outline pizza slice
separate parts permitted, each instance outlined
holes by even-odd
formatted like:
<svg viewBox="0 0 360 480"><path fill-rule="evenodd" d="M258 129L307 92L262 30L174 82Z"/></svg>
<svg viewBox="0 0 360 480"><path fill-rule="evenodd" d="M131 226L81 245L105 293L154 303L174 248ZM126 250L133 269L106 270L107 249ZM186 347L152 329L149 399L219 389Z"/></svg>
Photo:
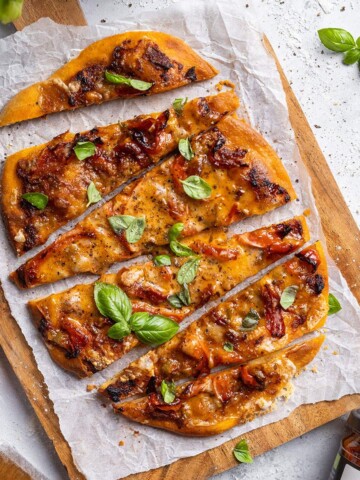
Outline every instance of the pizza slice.
<svg viewBox="0 0 360 480"><path fill-rule="evenodd" d="M180 285L177 279L180 269L189 261L189 257L173 257L169 249L165 250L152 261L136 264L123 268L118 272L103 275L99 281L106 284L116 285L126 294L131 301L133 312L147 312L153 315L161 315L180 322L197 308L209 301L221 296L246 278L250 277L277 260L301 247L309 238L308 228L304 217L296 217L280 223L228 238L224 232L219 230L207 230L197 235L180 240L184 249L188 248L201 257L195 277L189 284ZM140 343L135 335L130 335L119 341L108 337L109 328L113 325L112 320L102 315L96 306L94 299L94 283L75 286L65 291L28 302L35 322L52 357L59 365L81 377L88 376L106 367Z"/></svg>
<svg viewBox="0 0 360 480"><path fill-rule="evenodd" d="M326 260L320 243L316 243L302 251L292 259L277 267L259 280L220 304L198 319L163 345L151 350L101 386L99 391L116 402L135 394L144 393L150 389L159 386L163 380L177 380L206 374L214 367L244 362L284 347L294 340L324 325L328 311L328 278Z"/></svg>
<svg viewBox="0 0 360 480"><path fill-rule="evenodd" d="M55 281L81 273L101 273L114 263L150 252L156 247L169 243L169 229L177 222L183 223L182 236L187 237L210 227L228 225L253 215L259 215L283 205L296 197L288 175L279 158L263 137L242 120L228 115L207 131L199 134L190 141L184 140L180 147L181 151L126 187L122 192L91 213L71 230L60 236L57 240L17 269L10 277L21 287L27 288Z"/></svg>
<svg viewBox="0 0 360 480"><path fill-rule="evenodd" d="M320 349L325 337L321 335L312 339L239 366L217 372L176 387L172 384L163 383L162 390L163 394L156 391L150 393L147 397L136 400L114 405L114 410L135 422L171 431L179 434L193 436L206 436L219 434L237 425L246 423L275 409L279 399L286 400L291 396L294 388L292 380L305 367L314 359Z"/></svg>
<svg viewBox="0 0 360 480"><path fill-rule="evenodd" d="M129 98L141 95L151 95L174 89L194 82L206 80L215 76L219 72L201 57L182 40L166 33L150 31L134 31L108 37L91 44L76 57L51 75L48 79L30 86L21 91L8 102L0 113L0 127L64 110L71 110L120 98Z"/></svg>
<svg viewBox="0 0 360 480"><path fill-rule="evenodd" d="M140 116L128 121L107 126L76 134L67 132L56 137L48 143L23 150L8 157L5 164L2 180L2 188L3 194L1 200L3 216L7 225L10 238L19 256L37 246L42 245L54 231L83 213L89 205L97 201L131 178L145 170L176 149L180 140L205 130L220 120L225 113L234 112L240 103L234 92L231 91L212 96L193 99L180 108L170 108L163 112ZM90 191L94 186L95 197ZM35 202L43 200L40 205Z"/></svg>

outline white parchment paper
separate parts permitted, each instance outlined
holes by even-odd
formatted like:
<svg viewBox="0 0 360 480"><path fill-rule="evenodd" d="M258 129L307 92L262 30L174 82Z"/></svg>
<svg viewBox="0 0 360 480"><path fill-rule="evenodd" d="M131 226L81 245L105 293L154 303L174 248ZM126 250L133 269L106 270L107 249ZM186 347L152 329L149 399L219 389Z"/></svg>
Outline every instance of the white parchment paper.
<svg viewBox="0 0 360 480"><path fill-rule="evenodd" d="M269 140L283 160L298 194L298 200L260 218L250 219L232 229L239 232L248 230L298 214L308 207L312 212L309 221L313 241L323 238L307 174L298 152L289 120L285 97L275 64L262 45L262 33L239 12L236 2L227 1L213 2L184 2L161 12L144 12L135 19L125 19L117 24L92 27L70 27L57 25L44 19L0 42L0 101L3 105L13 94L30 84L45 78L89 44L100 38L128 30L160 30L179 36L220 70L219 76L209 82L187 86L179 90L152 97L113 102L69 113L57 114L0 130L0 158L23 148L46 141L65 130L79 131L129 118L137 114L166 109L175 97L184 96L192 97L216 93L214 86L220 79L229 79L234 82L242 101L240 113ZM86 385L90 383L100 384L146 350L138 349L90 379L78 380L53 363L38 333L33 326L26 306L27 300L59 291L77 283L94 280L91 276L71 279L23 293L8 281L8 274L25 260L16 258L9 245L3 226L0 230L0 278L12 312L34 352L37 363L44 376L63 434L70 445L76 465L88 480L111 480L164 465L181 458L194 455L236 437L242 433L285 417L300 404L336 399L346 394L360 392L360 317L358 305L334 263L329 259L330 287L342 304L342 312L328 319L326 345L314 362L317 372L308 369L295 380L295 394L286 404L280 404L278 410L246 425L237 427L219 436L203 439L185 438L130 422L120 416L115 416L110 408L103 408L95 392L86 392ZM184 322L182 328L210 307L209 304ZM247 281L233 291L238 291L251 281ZM118 446L121 440L125 442L124 446Z"/></svg>

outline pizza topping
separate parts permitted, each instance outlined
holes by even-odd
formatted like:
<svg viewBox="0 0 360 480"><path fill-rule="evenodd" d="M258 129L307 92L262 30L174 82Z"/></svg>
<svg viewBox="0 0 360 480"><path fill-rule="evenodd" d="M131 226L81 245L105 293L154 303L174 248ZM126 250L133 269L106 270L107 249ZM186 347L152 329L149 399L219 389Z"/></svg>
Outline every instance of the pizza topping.
<svg viewBox="0 0 360 480"><path fill-rule="evenodd" d="M46 207L48 203L48 196L42 193L38 192L33 192L29 193L25 193L20 197L30 204L40 210L44 210Z"/></svg>
<svg viewBox="0 0 360 480"><path fill-rule="evenodd" d="M311 266L312 271L314 274L320 264L320 260L318 252L314 249L308 249L304 251L297 254L296 253L296 257L300 259L301 261L306 263Z"/></svg>
<svg viewBox="0 0 360 480"><path fill-rule="evenodd" d="M145 151L140 146L137 142L132 141L128 141L124 143L120 143L113 149L115 158L119 164L119 168L124 168L129 162L134 164L138 164L141 168L145 168L151 164L151 160Z"/></svg>
<svg viewBox="0 0 360 480"><path fill-rule="evenodd" d="M234 396L235 392L230 388L229 387L229 382L227 378L225 377L217 376L219 377L214 377L213 382L212 382L215 395L220 400L222 404L225 404Z"/></svg>
<svg viewBox="0 0 360 480"><path fill-rule="evenodd" d="M185 138L179 140L178 146L180 154L187 160L190 161L194 156L194 154L189 138Z"/></svg>
<svg viewBox="0 0 360 480"><path fill-rule="evenodd" d="M246 365L240 367L240 378L244 385L250 389L254 389L263 390L265 386L265 381L264 383L265 378L262 373L263 372L259 371L259 375L254 376L254 375L250 373L248 368Z"/></svg>
<svg viewBox="0 0 360 480"><path fill-rule="evenodd" d="M136 141L145 152L149 154L154 154L160 146L160 133L166 128L170 115L169 110L165 110L156 118L148 117L144 119L138 119L128 122L127 129L134 141Z"/></svg>
<svg viewBox="0 0 360 480"><path fill-rule="evenodd" d="M319 295L320 295L323 290L325 286L325 284L323 276L318 274L314 274L316 275L308 276L306 279L306 283L308 287L314 294Z"/></svg>
<svg viewBox="0 0 360 480"><path fill-rule="evenodd" d="M295 285L293 285L286 288L285 288L281 295L280 302L281 307L285 310L287 310L294 303L296 296L297 293L299 289L299 286Z"/></svg>
<svg viewBox="0 0 360 480"><path fill-rule="evenodd" d="M94 183L95 182L90 182L87 191L88 202L86 206L89 207L89 206L98 202L102 199L102 197L100 193L97 189Z"/></svg>
<svg viewBox="0 0 360 480"><path fill-rule="evenodd" d="M79 354L82 349L88 344L90 340L90 336L86 328L85 328L78 322L69 318L66 318L61 321L61 325L62 329L66 331L68 335L68 347L67 358L76 358Z"/></svg>
<svg viewBox="0 0 360 480"><path fill-rule="evenodd" d="M248 174L248 178L251 185L255 190L255 194L259 200L268 200L271 202L279 201L280 200L284 203L290 202L290 196L286 190L286 189L281 186L270 181L266 175L264 168L259 165L251 168Z"/></svg>
<svg viewBox="0 0 360 480"><path fill-rule="evenodd" d="M291 233L292 238L301 239L303 234L303 229L302 225L300 221L296 219L282 223L278 224L275 227L276 232L278 236L282 239L286 237Z"/></svg>
<svg viewBox="0 0 360 480"><path fill-rule="evenodd" d="M165 412L176 411L180 409L181 407L181 400L178 398L172 402L168 403L165 402L160 394L155 393L151 393L148 398L149 398L149 403L150 407L155 410L159 410Z"/></svg>
<svg viewBox="0 0 360 480"><path fill-rule="evenodd" d="M181 308L184 306L189 306L191 303L191 299L189 290L188 285L184 283L180 292L176 294L170 295L167 299L171 306L175 308Z"/></svg>
<svg viewBox="0 0 360 480"><path fill-rule="evenodd" d="M185 78L190 81L193 82L197 80L197 76L195 71L195 67L190 67L185 74Z"/></svg>
<svg viewBox="0 0 360 480"><path fill-rule="evenodd" d="M172 105L177 115L181 115L182 112L188 100L188 97L184 98L177 98L174 100Z"/></svg>
<svg viewBox="0 0 360 480"><path fill-rule="evenodd" d="M142 236L144 232L146 225L146 220L141 217L135 217L127 215L116 215L107 218L111 227L116 234L119 235L125 232L125 237L127 242L131 244L138 242Z"/></svg>
<svg viewBox="0 0 360 480"><path fill-rule="evenodd" d="M159 48L156 44L153 44L148 46L146 50L145 57L146 58L157 68L167 71L168 70L174 66L171 62L171 61Z"/></svg>
<svg viewBox="0 0 360 480"><path fill-rule="evenodd" d="M85 159L95 154L96 148L94 143L89 141L78 141L74 147L73 148L74 151L76 156L79 160L85 160Z"/></svg>
<svg viewBox="0 0 360 480"><path fill-rule="evenodd" d="M183 186L184 191L189 197L197 200L206 199L210 197L212 192L211 186L204 180L200 177L196 175L188 176L185 180L180 180Z"/></svg>
<svg viewBox="0 0 360 480"><path fill-rule="evenodd" d="M232 150L224 146L226 142L225 136L219 131L217 127L213 127L212 134L214 138L211 154L209 155L209 159L214 166L221 169L227 169L239 167L246 167L249 165L243 161L247 153L246 149L237 148Z"/></svg>
<svg viewBox="0 0 360 480"><path fill-rule="evenodd" d="M165 403L170 404L174 402L176 395L176 387L174 381L168 382L164 379L161 383L160 390L161 390L161 394Z"/></svg>
<svg viewBox="0 0 360 480"><path fill-rule="evenodd" d="M191 283L194 279L196 275L200 262L200 258L196 257L194 257L182 265L178 271L177 276L177 281L182 285L186 283L187 284Z"/></svg>
<svg viewBox="0 0 360 480"><path fill-rule="evenodd" d="M141 299L146 300L155 305L158 305L165 302L167 299L166 291L162 288L155 285L149 282L133 282L130 286L126 287L126 292L133 297L136 297Z"/></svg>
<svg viewBox="0 0 360 480"><path fill-rule="evenodd" d="M263 287L262 292L262 296L264 303L265 314L266 322L266 327L269 331L273 337L276 337L280 338L285 335L285 326L284 321L282 315L282 311L280 303L280 295L279 290L274 284L266 283Z"/></svg>
<svg viewBox="0 0 360 480"><path fill-rule="evenodd" d="M237 259L239 254L238 250L232 248L228 248L216 246L209 243L204 243L200 241L196 241L191 244L191 249L195 252L199 254L203 254L208 257L211 257L218 261L224 261L233 260Z"/></svg>
<svg viewBox="0 0 360 480"><path fill-rule="evenodd" d="M250 331L255 330L259 322L260 318L260 316L257 311L253 308L251 308L247 315L243 318L242 323L240 329L242 331Z"/></svg>

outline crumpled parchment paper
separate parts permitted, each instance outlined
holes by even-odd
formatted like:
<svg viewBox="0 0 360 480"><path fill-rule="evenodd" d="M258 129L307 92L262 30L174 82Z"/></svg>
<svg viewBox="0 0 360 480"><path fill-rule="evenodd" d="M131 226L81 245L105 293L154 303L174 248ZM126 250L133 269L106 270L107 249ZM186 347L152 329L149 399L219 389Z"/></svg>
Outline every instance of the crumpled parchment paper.
<svg viewBox="0 0 360 480"><path fill-rule="evenodd" d="M0 97L2 105L14 94L31 83L44 79L83 48L99 38L129 30L159 30L182 37L187 43L218 68L221 73L212 81L188 86L172 92L151 97L114 102L69 113L62 113L0 129L0 158L33 144L41 143L66 130L79 131L129 118L138 114L166 109L175 97L193 97L217 92L214 87L220 79L229 79L234 82L242 103L239 114L245 116L270 142L283 160L298 194L298 200L262 217L249 219L231 230L239 232L248 230L293 216L308 208L312 211L309 221L313 241L324 240L311 191L310 181L300 157L289 121L284 92L273 60L263 47L261 32L249 22L237 8L237 1L221 1L215 2L183 2L160 12L145 12L132 19L126 19L116 24L91 27L66 27L43 19L20 32L0 41ZM308 369L295 379L295 393L285 405L280 402L276 411L252 422L211 438L185 438L131 422L113 414L111 408L103 408L101 399L93 392L86 392L86 385L90 383L100 384L146 350L142 348L133 351L104 371L96 374L90 379L78 380L53 363L37 331L33 326L26 304L29 299L47 295L81 282L94 281L94 276L71 279L30 291L20 292L8 279L8 275L27 258L16 259L7 241L4 227L0 231L0 278L12 312L34 352L39 368L43 374L60 423L61 429L72 450L75 463L88 480L111 480L164 465L183 457L192 456L238 436L242 433L285 417L300 404L337 399L346 394L360 392L360 323L359 308L346 283L334 263L329 258L330 288L342 304L342 311L328 319L326 345L314 362L318 373ZM182 328L209 308L209 304L184 322ZM230 294L250 283L248 280ZM118 446L121 440L125 442L124 446Z"/></svg>

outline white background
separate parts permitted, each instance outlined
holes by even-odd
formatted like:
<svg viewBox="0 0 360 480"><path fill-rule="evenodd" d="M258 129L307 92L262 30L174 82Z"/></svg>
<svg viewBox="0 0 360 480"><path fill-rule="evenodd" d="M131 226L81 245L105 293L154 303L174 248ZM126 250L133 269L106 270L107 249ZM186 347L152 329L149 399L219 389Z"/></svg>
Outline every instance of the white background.
<svg viewBox="0 0 360 480"><path fill-rule="evenodd" d="M360 72L356 65L347 67L341 63L341 55L328 52L317 39L316 30L325 27L342 27L352 32L355 37L360 35L360 0L347 1L315 0L238 0L238 9L247 9L260 23L271 42L332 170L348 205L359 225L360 217L360 200L358 183L360 176ZM230 479L261 480L266 476L267 480L326 480L341 436L344 419L340 419L258 458L253 465L243 465L216 478L220 480ZM29 470L33 465L44 477L53 480L67 478L26 399L3 355L1 355L0 381L2 394L0 400L0 445L9 447L20 456L19 461L28 461L23 466ZM81 0L88 24L97 24L102 20L111 21L145 9L161 8L172 4L171 0ZM0 27L0 37L14 32L13 27ZM196 14L196 1L190 15Z"/></svg>

